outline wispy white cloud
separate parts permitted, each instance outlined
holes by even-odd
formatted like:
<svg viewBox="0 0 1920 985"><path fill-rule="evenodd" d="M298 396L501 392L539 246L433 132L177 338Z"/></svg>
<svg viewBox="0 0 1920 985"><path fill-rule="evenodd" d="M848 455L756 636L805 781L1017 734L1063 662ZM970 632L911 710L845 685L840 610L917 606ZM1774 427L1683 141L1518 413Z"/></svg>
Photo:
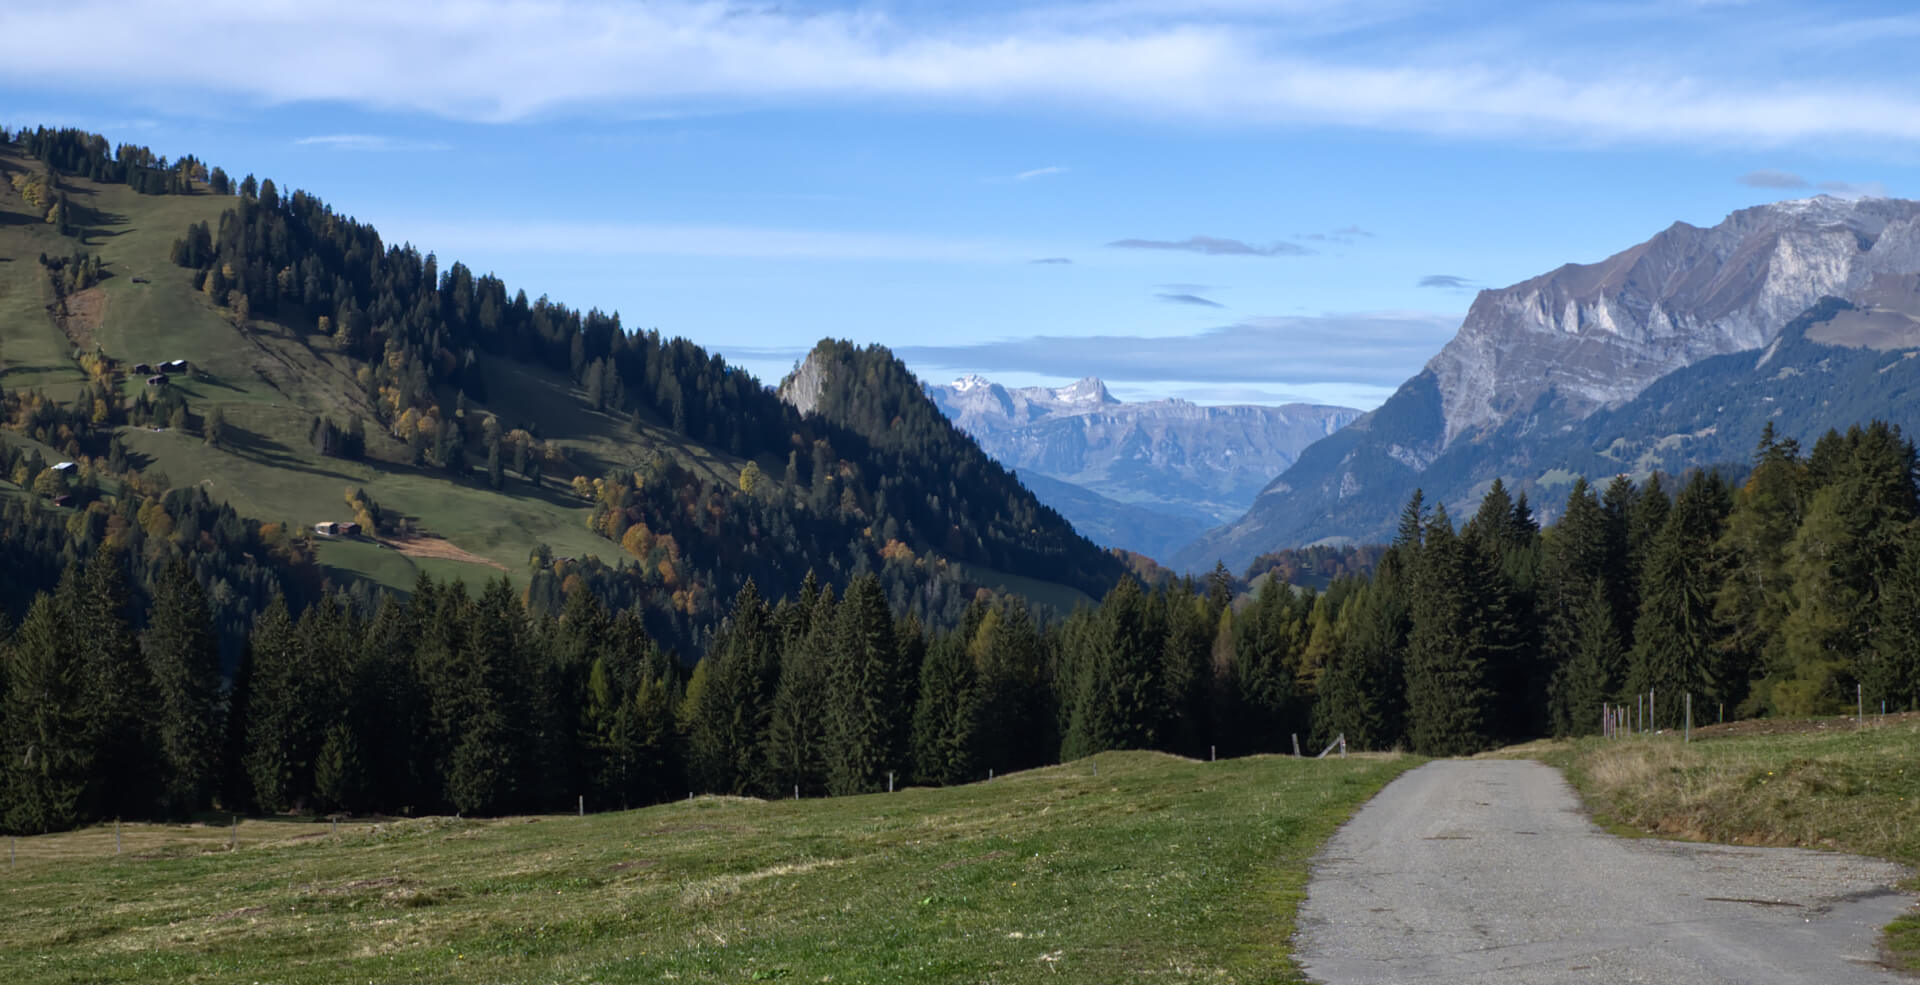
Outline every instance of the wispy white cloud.
<svg viewBox="0 0 1920 985"><path fill-rule="evenodd" d="M1116 381L1186 380L1200 383L1266 385L1320 383L1392 388L1411 376L1458 330L1459 317L1422 312L1382 312L1253 318L1196 334L1164 335L1031 336L960 345L911 345L894 347L908 362L987 373L1028 372L1075 378L1089 374Z"/></svg>
<svg viewBox="0 0 1920 985"><path fill-rule="evenodd" d="M1463 37L1433 28L1438 15L1396 24L1400 5L1218 0L1190 11L1129 2L1047 4L1051 19L994 11L917 19L904 6L823 11L690 0L635 4L603 0L473 0L463 3L344 0L324 5L248 0L207 0L192 18L155 18L130 0L70 0L59 4L15 4L0 13L0 36L88 38L86 46L18 45L0 65L0 82L27 84L57 77L116 91L132 86L243 97L268 104L318 100L487 121L512 121L565 112L665 113L846 103L1073 109L1126 116L1251 125L1330 125L1434 134L1687 144L1772 144L1839 137L1920 141L1920 89L1898 73L1807 72L1798 77L1758 75L1731 60L1696 58L1684 32L1667 32L1665 46L1568 45L1555 60L1539 59L1540 40L1523 34ZM299 39L273 47L272 65L234 53L258 50L262 38ZM1344 44L1305 43L1302 30L1333 32ZM1313 28L1289 27L1303 6Z"/></svg>
<svg viewBox="0 0 1920 985"><path fill-rule="evenodd" d="M1769 189L1800 189L1808 186L1807 180L1799 174L1782 170L1769 168L1750 171L1741 175L1737 180L1740 184L1750 187Z"/></svg>
<svg viewBox="0 0 1920 985"><path fill-rule="evenodd" d="M1038 178L1066 174L1070 169L1062 166L1047 166L1021 172L1013 176L1014 181L1027 181Z"/></svg>
<svg viewBox="0 0 1920 985"><path fill-rule="evenodd" d="M1846 198L1886 197L1887 189L1883 183L1875 181L1862 182L1830 180L1820 182L1818 188L1824 192Z"/></svg>
<svg viewBox="0 0 1920 985"><path fill-rule="evenodd" d="M1160 240L1133 238L1117 240L1106 245L1113 248L1191 252L1214 256L1272 257L1313 255L1314 251L1293 243L1277 242L1262 247L1239 240L1195 234L1183 240Z"/></svg>
<svg viewBox="0 0 1920 985"><path fill-rule="evenodd" d="M339 150L377 152L430 151L451 150L451 145L444 142L420 140L380 135L358 134L337 134L298 138L293 142L298 146L308 146Z"/></svg>
<svg viewBox="0 0 1920 985"><path fill-rule="evenodd" d="M391 236L446 255L477 251L513 254L590 253L602 255L827 260L897 260L999 263L1035 252L1031 245L874 232L740 226L578 222L455 221L382 217L378 226Z"/></svg>

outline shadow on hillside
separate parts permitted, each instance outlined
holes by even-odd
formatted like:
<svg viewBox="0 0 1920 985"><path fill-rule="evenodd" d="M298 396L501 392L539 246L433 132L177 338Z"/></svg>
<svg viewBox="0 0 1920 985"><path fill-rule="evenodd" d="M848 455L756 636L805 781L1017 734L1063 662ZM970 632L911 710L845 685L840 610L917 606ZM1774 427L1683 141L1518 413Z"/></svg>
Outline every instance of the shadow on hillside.
<svg viewBox="0 0 1920 985"><path fill-rule="evenodd" d="M494 490L486 483L484 470L472 470L459 474L429 466L418 466L368 458L362 462L376 471L396 476L408 476L446 482L469 488L488 491L516 499L537 499L551 505L563 508L581 508L588 505L572 492L567 483L550 478L544 479L537 490L523 478L510 472L506 475L501 489Z"/></svg>
<svg viewBox="0 0 1920 985"><path fill-rule="evenodd" d="M0 227L19 225L32 225L37 221L32 217L23 213L18 213L4 210L0 210ZM12 258L0 258L10 263Z"/></svg>
<svg viewBox="0 0 1920 985"><path fill-rule="evenodd" d="M294 455L292 449L275 439L228 422L225 426L224 444L229 452L281 470L293 471L350 482L358 482L356 477L345 473L318 467Z"/></svg>
<svg viewBox="0 0 1920 985"><path fill-rule="evenodd" d="M8 367L0 370L0 377L16 374L25 374L66 371L73 372L78 372L72 363L60 363L47 365L23 365ZM77 377L73 382L77 385L80 381Z"/></svg>

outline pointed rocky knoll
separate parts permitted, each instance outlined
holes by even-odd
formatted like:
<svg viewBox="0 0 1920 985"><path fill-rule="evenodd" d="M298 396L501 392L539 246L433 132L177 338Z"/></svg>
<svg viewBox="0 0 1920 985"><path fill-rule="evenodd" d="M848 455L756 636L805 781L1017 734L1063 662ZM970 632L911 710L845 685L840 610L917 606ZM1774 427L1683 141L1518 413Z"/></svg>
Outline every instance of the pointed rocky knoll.
<svg viewBox="0 0 1920 985"><path fill-rule="evenodd" d="M1360 414L1349 408L1302 404L1274 406L1204 406L1177 399L1127 403L1114 398L1100 379L1089 377L1064 387L1009 388L972 374L946 385L926 386L926 392L955 425L972 435L989 454L1027 478L1042 476L1055 482L1029 483L1042 500L1062 512L1081 531L1106 544L1164 558L1199 531L1239 516L1262 488L1307 446L1334 432ZM1114 502L1137 508L1115 512Z"/></svg>
<svg viewBox="0 0 1920 985"><path fill-rule="evenodd" d="M1416 487L1450 507L1469 506L1495 475L1523 489L1591 451L1571 445L1586 438L1638 442L1640 435L1589 436L1582 424L1600 412L1625 408L1658 380L1714 357L1762 349L1774 343L1787 325L1826 296L1854 300L1853 310L1818 331L1840 333L1842 344L1898 345L1916 334L1898 312L1915 305L1910 275L1920 271L1920 201L1818 197L1742 209L1709 229L1678 222L1647 241L1594 264L1570 264L1513 286L1479 293L1455 338L1382 406L1307 451L1261 493L1248 513L1178 553L1176 565L1205 568L1219 558L1238 566L1262 550L1326 541L1373 541L1389 536L1399 507ZM1654 427L1644 415L1606 418Z"/></svg>

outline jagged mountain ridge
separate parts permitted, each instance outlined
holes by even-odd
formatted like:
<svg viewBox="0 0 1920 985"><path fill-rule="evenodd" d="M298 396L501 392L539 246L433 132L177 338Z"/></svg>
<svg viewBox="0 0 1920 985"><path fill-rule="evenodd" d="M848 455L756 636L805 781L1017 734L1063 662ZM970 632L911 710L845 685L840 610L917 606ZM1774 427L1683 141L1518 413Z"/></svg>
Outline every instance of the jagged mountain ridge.
<svg viewBox="0 0 1920 985"><path fill-rule="evenodd" d="M1203 537L1174 558L1178 565L1201 569L1220 557L1235 565L1263 550L1327 541L1375 540L1388 535L1396 508L1417 486L1446 502L1500 476L1520 485L1548 459L1578 459L1576 450L1552 447L1553 440L1572 441L1579 424L1601 411L1626 407L1656 381L1710 358L1765 348L1798 316L1827 296L1868 302L1910 294L1904 277L1920 270L1920 202L1885 199L1844 200L1822 196L1738 210L1710 229L1677 223L1643 243L1594 264L1570 264L1510 287L1480 292L1455 338L1382 406L1311 449L1266 489L1244 517ZM1517 458L1498 447L1525 435L1532 444Z"/></svg>
<svg viewBox="0 0 1920 985"><path fill-rule="evenodd" d="M1238 516L1272 477L1290 465L1301 450L1360 416L1354 409L1310 404L1205 406L1177 399L1127 403L1114 398L1100 379L1089 377L1064 387L1007 388L975 374L946 385L926 385L926 392L945 414L998 460L1026 475L1040 475L1149 512L1117 517L1091 500L1047 500L1084 531L1097 531L1113 545L1164 558L1174 546L1168 536L1179 529L1210 526Z"/></svg>

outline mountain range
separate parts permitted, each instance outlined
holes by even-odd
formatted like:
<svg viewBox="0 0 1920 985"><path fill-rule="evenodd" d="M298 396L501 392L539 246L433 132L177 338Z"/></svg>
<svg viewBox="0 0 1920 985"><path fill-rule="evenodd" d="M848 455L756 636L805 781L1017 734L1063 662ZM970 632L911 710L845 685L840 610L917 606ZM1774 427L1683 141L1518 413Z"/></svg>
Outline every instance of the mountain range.
<svg viewBox="0 0 1920 985"><path fill-rule="evenodd" d="M1311 404L1206 406L1178 399L1126 403L1115 398L1100 379L1090 377L1063 387L1006 387L975 374L944 385L926 385L926 393L943 412L995 459L1016 470L1039 497L1067 517L1078 530L1100 542L1156 557L1166 557L1210 528L1239 517L1271 479L1291 465L1303 449L1360 416L1356 409Z"/></svg>
<svg viewBox="0 0 1920 985"><path fill-rule="evenodd" d="M1455 338L1378 408L1311 447L1264 489L1246 514L1173 555L1176 565L1202 569L1218 558L1238 566L1265 549L1323 542L1371 542L1389 537L1398 508L1416 488L1453 510L1469 508L1496 476L1530 495L1546 519L1574 474L1644 473L1743 460L1763 420L1774 419L1785 435L1805 437L1875 416L1906 424L1915 414L1910 379L1920 304L1920 201L1820 197L1745 208L1708 229L1678 222L1648 240L1597 263L1568 265L1509 287L1479 292Z"/></svg>

